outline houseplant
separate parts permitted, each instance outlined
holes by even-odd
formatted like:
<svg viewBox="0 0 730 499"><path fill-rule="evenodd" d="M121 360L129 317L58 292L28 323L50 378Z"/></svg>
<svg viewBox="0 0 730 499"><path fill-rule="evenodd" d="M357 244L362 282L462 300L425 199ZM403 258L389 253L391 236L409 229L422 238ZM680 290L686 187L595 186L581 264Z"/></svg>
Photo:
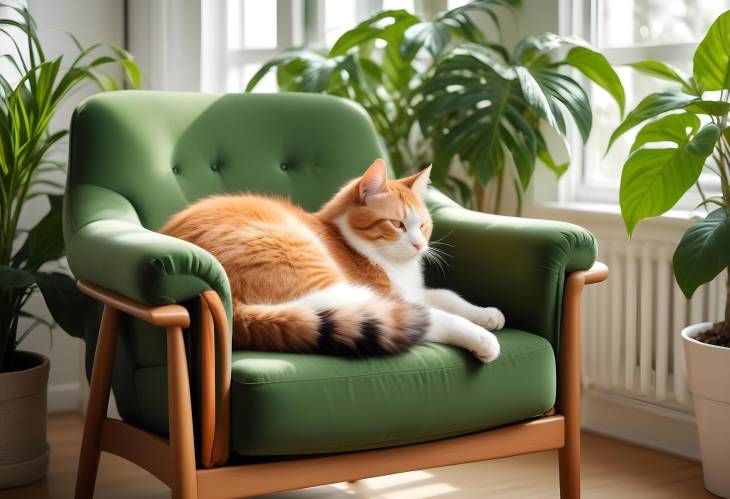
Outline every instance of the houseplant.
<svg viewBox="0 0 730 499"><path fill-rule="evenodd" d="M40 270L50 262L55 262L64 256L61 216L64 163L53 160L49 155L54 145L66 135L67 130L49 131L49 123L59 106L70 93L86 82L91 82L105 90L117 88L117 82L104 68L121 65L131 83L137 85L139 78L137 67L127 52L114 46L98 44L85 48L73 37L79 53L71 62L60 57L47 59L39 39L34 19L25 7L2 4L5 12L12 12L12 17L0 18L0 36L5 36L15 48L14 53L1 55L10 70L0 75L0 440L3 444L0 450L0 488L20 485L42 477L47 469L48 455L45 435L46 389L49 367L47 357L29 352L20 352L15 348L25 336L39 326L53 327L45 318L35 316L23 308L32 294L41 293L56 323L71 334L80 335L84 324L78 324L79 308L87 304L76 288L73 280L65 273ZM21 214L29 201L40 197L48 198L49 212L32 227L26 229L20 225ZM19 331L21 319L29 319L30 325L23 331Z"/></svg>
<svg viewBox="0 0 730 499"><path fill-rule="evenodd" d="M624 92L618 77L604 57L580 40L551 34L524 38L511 53L498 40L500 15L520 5L519 0L475 0L460 7L437 14L431 19L425 20L404 10L391 10L379 12L343 34L328 51L293 49L268 61L249 81L246 90L251 91L269 71L276 70L279 89L287 91L322 92L349 98L361 104L370 115L387 149L396 175L403 175L433 161L432 181L438 187L448 191L463 203L486 210L484 188L491 183L496 186L491 211L501 211L502 185L511 177L519 201L529 184L538 158L559 176L568 168L569 159L556 160L546 138L548 132L559 148L566 135L567 114L571 116L585 141L590 131L592 116L588 97L576 80L561 70L566 67L578 69L589 79L608 90L623 112ZM481 14L494 33L485 33L474 20Z"/></svg>
<svg viewBox="0 0 730 499"><path fill-rule="evenodd" d="M638 70L674 83L676 88L648 95L629 113L612 134L609 145L629 129L648 121L638 132L622 171L620 187L621 210L629 235L641 219L662 214L674 206L687 191L696 185L703 198L701 205L707 212L703 219L687 230L677 246L673 260L674 275L683 293L690 298L698 287L712 280L725 270L730 277L730 219L727 212L730 199L730 129L728 122L730 108L730 14L728 10L714 22L693 55L693 74L689 76L660 61L644 61L631 65ZM711 492L730 498L730 433L726 430L730 417L730 280L728 286L724 320L716 323L702 323L686 327L682 333L690 389L693 393L698 425L706 486ZM704 171L718 176L720 194L707 197L699 187L699 176Z"/></svg>

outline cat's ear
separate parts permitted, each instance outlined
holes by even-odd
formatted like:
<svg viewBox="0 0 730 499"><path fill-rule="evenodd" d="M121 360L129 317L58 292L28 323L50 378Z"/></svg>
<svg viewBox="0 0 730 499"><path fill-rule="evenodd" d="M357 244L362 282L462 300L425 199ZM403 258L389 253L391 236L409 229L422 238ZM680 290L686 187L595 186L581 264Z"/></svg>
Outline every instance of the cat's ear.
<svg viewBox="0 0 730 499"><path fill-rule="evenodd" d="M387 168L385 162L381 159L377 159L368 168L361 178L358 186L359 192L359 200L364 204L369 196L380 194L384 192L387 184Z"/></svg>
<svg viewBox="0 0 730 499"><path fill-rule="evenodd" d="M414 175L401 179L402 183L409 187L415 192L422 197L425 196L430 180L431 164L424 169L415 175Z"/></svg>

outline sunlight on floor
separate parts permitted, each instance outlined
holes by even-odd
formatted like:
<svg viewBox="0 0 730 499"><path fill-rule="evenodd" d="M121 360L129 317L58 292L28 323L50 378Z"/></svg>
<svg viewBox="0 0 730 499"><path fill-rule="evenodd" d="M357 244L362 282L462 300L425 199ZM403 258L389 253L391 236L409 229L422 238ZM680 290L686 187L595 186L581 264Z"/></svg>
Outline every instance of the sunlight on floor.
<svg viewBox="0 0 730 499"><path fill-rule="evenodd" d="M305 491L277 494L265 497L272 499L279 499L313 497L365 499L428 499L451 494L460 490L450 484L440 481L434 474L424 471L415 471L400 474L373 478L352 483L339 483L326 486L311 488Z"/></svg>

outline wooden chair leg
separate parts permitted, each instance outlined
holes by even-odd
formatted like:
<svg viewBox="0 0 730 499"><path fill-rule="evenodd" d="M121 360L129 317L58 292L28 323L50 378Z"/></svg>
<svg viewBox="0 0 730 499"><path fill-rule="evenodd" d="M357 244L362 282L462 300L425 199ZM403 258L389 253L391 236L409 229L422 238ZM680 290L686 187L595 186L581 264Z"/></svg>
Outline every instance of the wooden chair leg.
<svg viewBox="0 0 730 499"><path fill-rule="evenodd" d="M197 499L197 479L191 401L189 379L183 333L181 327L167 327L168 387L169 426L173 478L172 497L176 499Z"/></svg>
<svg viewBox="0 0 730 499"><path fill-rule="evenodd" d="M569 428L570 424L566 416L565 441L565 446L559 450L559 467L560 495L561 499L579 499L581 496L581 480L580 475L581 471L580 452L580 428L578 427L576 431Z"/></svg>
<svg viewBox="0 0 730 499"><path fill-rule="evenodd" d="M75 494L75 499L91 499L93 495L100 457L100 441L102 424L106 417L110 393L112 369L117 337L118 319L118 311L105 305L103 313L97 342L91 379L89 397L77 474Z"/></svg>
<svg viewBox="0 0 730 499"><path fill-rule="evenodd" d="M581 296L584 285L604 281L608 275L608 269L602 264L596 262L591 270L584 272L574 272L566 279L561 330L561 342L559 350L559 374L557 410L564 416L564 447L559 450L560 499L579 499L581 495L580 470L581 466L580 459L580 408L581 364Z"/></svg>

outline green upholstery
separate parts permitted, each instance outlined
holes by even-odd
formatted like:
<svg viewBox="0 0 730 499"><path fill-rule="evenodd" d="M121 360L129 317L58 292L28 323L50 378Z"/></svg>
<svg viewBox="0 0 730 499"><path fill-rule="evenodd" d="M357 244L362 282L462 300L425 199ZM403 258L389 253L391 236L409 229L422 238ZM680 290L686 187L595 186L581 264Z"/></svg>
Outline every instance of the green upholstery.
<svg viewBox="0 0 730 499"><path fill-rule="evenodd" d="M242 455L277 455L334 452L381 447L424 441L467 433L539 415L554 406L556 389L555 362L551 345L541 337L518 330L505 330L498 334L503 352L497 360L485 366L467 352L457 348L435 344L421 345L398 357L373 358L357 360L311 355L234 352L232 378L233 450Z"/></svg>
<svg viewBox="0 0 730 499"><path fill-rule="evenodd" d="M189 307L196 328L195 297L205 289L218 291L230 316L230 295L227 277L217 260L199 247L155 232L167 218L197 199L215 193L249 191L289 196L307 209L315 210L343 184L383 154L369 118L360 108L344 100L312 94L216 95L151 92L117 92L91 97L76 110L71 125L70 162L64 209L64 230L69 264L75 275L149 305L181 303ZM435 236L453 245L446 275L429 269L428 282L456 289L473 302L501 307L507 318L507 326L531 333L508 331L502 334L504 356L493 365L479 366L462 351L430 344L400 357L351 361L324 357L235 352L233 399L233 449L242 453L298 453L334 450L335 441L318 434L318 442L293 438L289 449L272 434L282 431L283 420L272 417L278 407L286 408L279 418L299 413L337 430L341 450L387 445L470 431L537 415L553 403L555 395L555 366L542 354L558 350L563 281L567 272L590 267L595 255L595 242L589 233L573 225L478 214L464 210L435 191L428 200L435 219ZM115 361L113 388L123 419L160 434L167 433L165 346L163 331L129 318L124 318ZM311 397L282 396L292 384L307 386ZM313 371L323 377L348 379L316 388L311 379ZM188 335L192 374L197 376L194 335ZM378 417L357 416L358 428L344 428L348 415L367 414L366 408ZM89 367L97 333L90 327L87 365ZM441 413L448 404L458 405L458 415ZM540 355L522 355L534 348ZM282 361L295 367L281 370ZM331 423L341 415L340 427Z"/></svg>

